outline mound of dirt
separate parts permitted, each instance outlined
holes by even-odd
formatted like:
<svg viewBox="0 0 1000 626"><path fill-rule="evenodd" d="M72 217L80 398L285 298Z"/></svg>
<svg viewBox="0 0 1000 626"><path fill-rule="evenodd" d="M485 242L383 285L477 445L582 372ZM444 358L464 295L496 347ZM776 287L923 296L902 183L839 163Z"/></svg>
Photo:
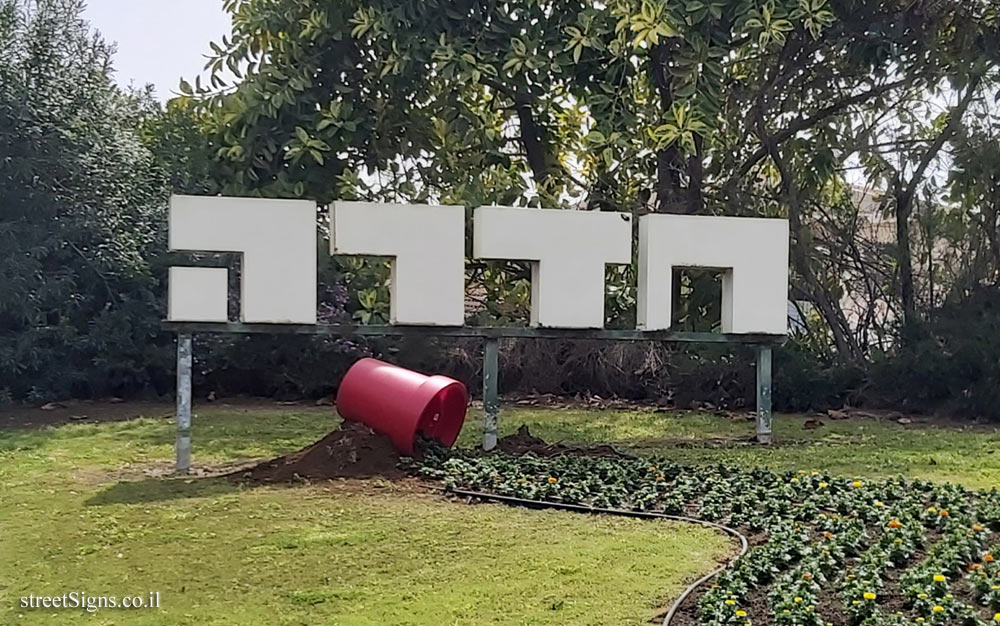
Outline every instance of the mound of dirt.
<svg viewBox="0 0 1000 626"><path fill-rule="evenodd" d="M400 478L406 473L398 468L400 456L386 437L377 434L364 425L344 420L340 428L331 432L315 443L296 452L267 461L249 469L236 473L234 477L262 483L286 482L303 478L318 480L338 478L366 478L371 477Z"/></svg>
<svg viewBox="0 0 1000 626"><path fill-rule="evenodd" d="M531 434L527 425L522 424L515 434L500 438L497 443L497 449L501 452L514 455L532 453L537 456L548 457L569 454L599 456L628 457L609 445L581 446L570 446L558 443L551 444Z"/></svg>

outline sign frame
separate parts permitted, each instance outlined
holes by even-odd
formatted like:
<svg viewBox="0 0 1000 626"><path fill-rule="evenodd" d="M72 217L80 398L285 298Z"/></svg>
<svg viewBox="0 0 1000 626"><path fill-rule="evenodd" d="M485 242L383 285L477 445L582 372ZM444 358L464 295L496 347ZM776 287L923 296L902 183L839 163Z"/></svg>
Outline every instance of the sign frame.
<svg viewBox="0 0 1000 626"><path fill-rule="evenodd" d="M478 338L483 340L483 392L484 424L483 449L487 451L496 448L500 419L499 389L499 343L501 339L550 339L628 341L649 341L671 343L749 345L755 347L756 391L755 433L758 444L769 445L773 437L772 392L772 354L774 346L783 344L787 339L786 335L764 334L734 334L691 332L599 329L572 329L537 327L423 326L337 324L302 324L163 321L163 330L177 333L176 451L175 472L187 475L191 467L193 337L194 333L302 335L390 337L416 336L444 338Z"/></svg>

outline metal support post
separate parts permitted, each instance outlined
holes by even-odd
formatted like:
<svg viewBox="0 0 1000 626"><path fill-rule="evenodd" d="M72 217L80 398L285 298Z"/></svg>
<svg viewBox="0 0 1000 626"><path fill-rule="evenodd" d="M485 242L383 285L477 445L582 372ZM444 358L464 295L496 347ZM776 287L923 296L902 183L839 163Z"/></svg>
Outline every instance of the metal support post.
<svg viewBox="0 0 1000 626"><path fill-rule="evenodd" d="M499 338L491 337L485 340L483 370L483 391L484 427L483 448L487 451L494 449L497 445L500 414L500 408L498 396L499 362Z"/></svg>
<svg viewBox="0 0 1000 626"><path fill-rule="evenodd" d="M756 433L758 444L770 444L772 440L772 348L767 345L757 346L756 359L756 376L757 390L756 401L757 405L756 420Z"/></svg>
<svg viewBox="0 0 1000 626"><path fill-rule="evenodd" d="M175 468L177 473L185 474L189 471L191 463L191 408L192 386L192 335L188 333L180 333L177 337L177 374L176 407L177 428L176 443L176 463Z"/></svg>

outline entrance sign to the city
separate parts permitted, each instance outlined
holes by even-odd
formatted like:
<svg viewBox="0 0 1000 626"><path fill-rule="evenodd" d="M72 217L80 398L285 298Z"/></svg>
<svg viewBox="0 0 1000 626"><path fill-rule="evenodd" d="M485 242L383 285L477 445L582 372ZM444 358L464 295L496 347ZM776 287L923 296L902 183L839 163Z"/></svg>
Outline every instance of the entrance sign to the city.
<svg viewBox="0 0 1000 626"><path fill-rule="evenodd" d="M531 325L559 328L600 328L604 326L605 274L607 264L628 264L632 262L632 217L626 213L493 207L481 207L474 211L473 257L481 259L525 260L531 262Z"/></svg>
<svg viewBox="0 0 1000 626"><path fill-rule="evenodd" d="M350 202L334 204L330 209L331 254L387 256L391 258L390 301L390 322L394 324L460 326L464 323L465 208L460 206L440 206L383 204Z"/></svg>
<svg viewBox="0 0 1000 626"><path fill-rule="evenodd" d="M715 268L723 273L722 331L731 334L786 334L787 324L787 294L788 226L786 220L774 219L650 214L638 219L638 325L640 330L667 330L671 320L673 267ZM177 196L171 199L169 222L170 250L242 253L241 321L251 323L316 324L317 206L309 201ZM633 263L633 225L630 213L498 207L480 207L473 212L473 258L528 261L532 269L531 324L539 327L577 329L603 328L606 265ZM338 202L329 207L331 254L371 255L391 258L391 323L396 325L461 326L464 322L465 211L464 207ZM168 320L180 322L227 322L227 268L172 267L169 276Z"/></svg>
<svg viewBox="0 0 1000 626"><path fill-rule="evenodd" d="M317 302L316 205L307 201L214 197L173 196L170 203L168 244L171 250L242 253L241 309L243 322L316 324ZM168 289L168 315L170 320L226 322L228 271L224 268L174 268L170 270Z"/></svg>

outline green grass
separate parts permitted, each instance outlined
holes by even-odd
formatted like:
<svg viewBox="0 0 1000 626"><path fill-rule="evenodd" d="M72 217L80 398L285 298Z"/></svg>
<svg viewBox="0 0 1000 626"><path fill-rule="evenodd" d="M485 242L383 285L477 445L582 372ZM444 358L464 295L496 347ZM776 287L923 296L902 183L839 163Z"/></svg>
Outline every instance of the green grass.
<svg viewBox="0 0 1000 626"><path fill-rule="evenodd" d="M143 469L168 467L172 456L172 424L167 420L144 419L127 422L62 427L0 432L0 624L330 624L347 626L469 624L643 624L688 582L728 555L732 547L726 538L696 526L516 509L495 505L467 506L418 489L377 480L248 489L221 479L173 479L143 476ZM274 455L311 442L333 425L328 413L218 410L202 411L195 421L195 459L200 464ZM159 590L162 609L145 611L102 610L91 616L78 609L20 609L19 598L26 595L59 595L75 590L94 595L142 595Z"/></svg>
<svg viewBox="0 0 1000 626"><path fill-rule="evenodd" d="M690 526L521 510L493 505L467 506L409 487L373 480L246 490L221 479L183 480L144 476L143 470L169 468L173 453L173 423L161 419L0 432L0 624L301 624L368 625L644 623L690 580L727 555L731 547L724 537ZM606 443L693 463L762 464L775 469L818 469L849 476L907 475L985 488L1000 485L1000 434L994 429L969 429L881 424L870 421L831 422L816 431L803 430L801 417L776 417L777 447L706 447L708 439L751 435L753 423L695 414L505 408L502 421L505 434L526 422L539 437L570 443ZM335 425L329 410L201 408L193 434L196 464L209 464L272 456L310 443ZM161 611L21 610L17 605L22 594L60 594L75 590L94 595L161 592ZM480 415L473 411L460 443L474 446L480 438Z"/></svg>
<svg viewBox="0 0 1000 626"><path fill-rule="evenodd" d="M955 482L974 489L1000 488L1000 430L994 427L951 427L927 425L908 425L863 419L839 421L823 420L826 425L815 430L804 430L805 417L778 414L774 421L776 445L769 447L741 444L720 447L709 440L723 438L735 439L753 435L754 422L693 413L679 414L639 411L597 411L510 408L502 411L501 434L510 434L521 424L528 424L532 433L550 442L559 441L574 444L609 443L642 453L661 454L681 463L725 463L743 466L760 465L777 470L820 470L839 475L878 478L900 475L930 480ZM461 445L474 445L479 441L481 430L478 417L463 430Z"/></svg>

